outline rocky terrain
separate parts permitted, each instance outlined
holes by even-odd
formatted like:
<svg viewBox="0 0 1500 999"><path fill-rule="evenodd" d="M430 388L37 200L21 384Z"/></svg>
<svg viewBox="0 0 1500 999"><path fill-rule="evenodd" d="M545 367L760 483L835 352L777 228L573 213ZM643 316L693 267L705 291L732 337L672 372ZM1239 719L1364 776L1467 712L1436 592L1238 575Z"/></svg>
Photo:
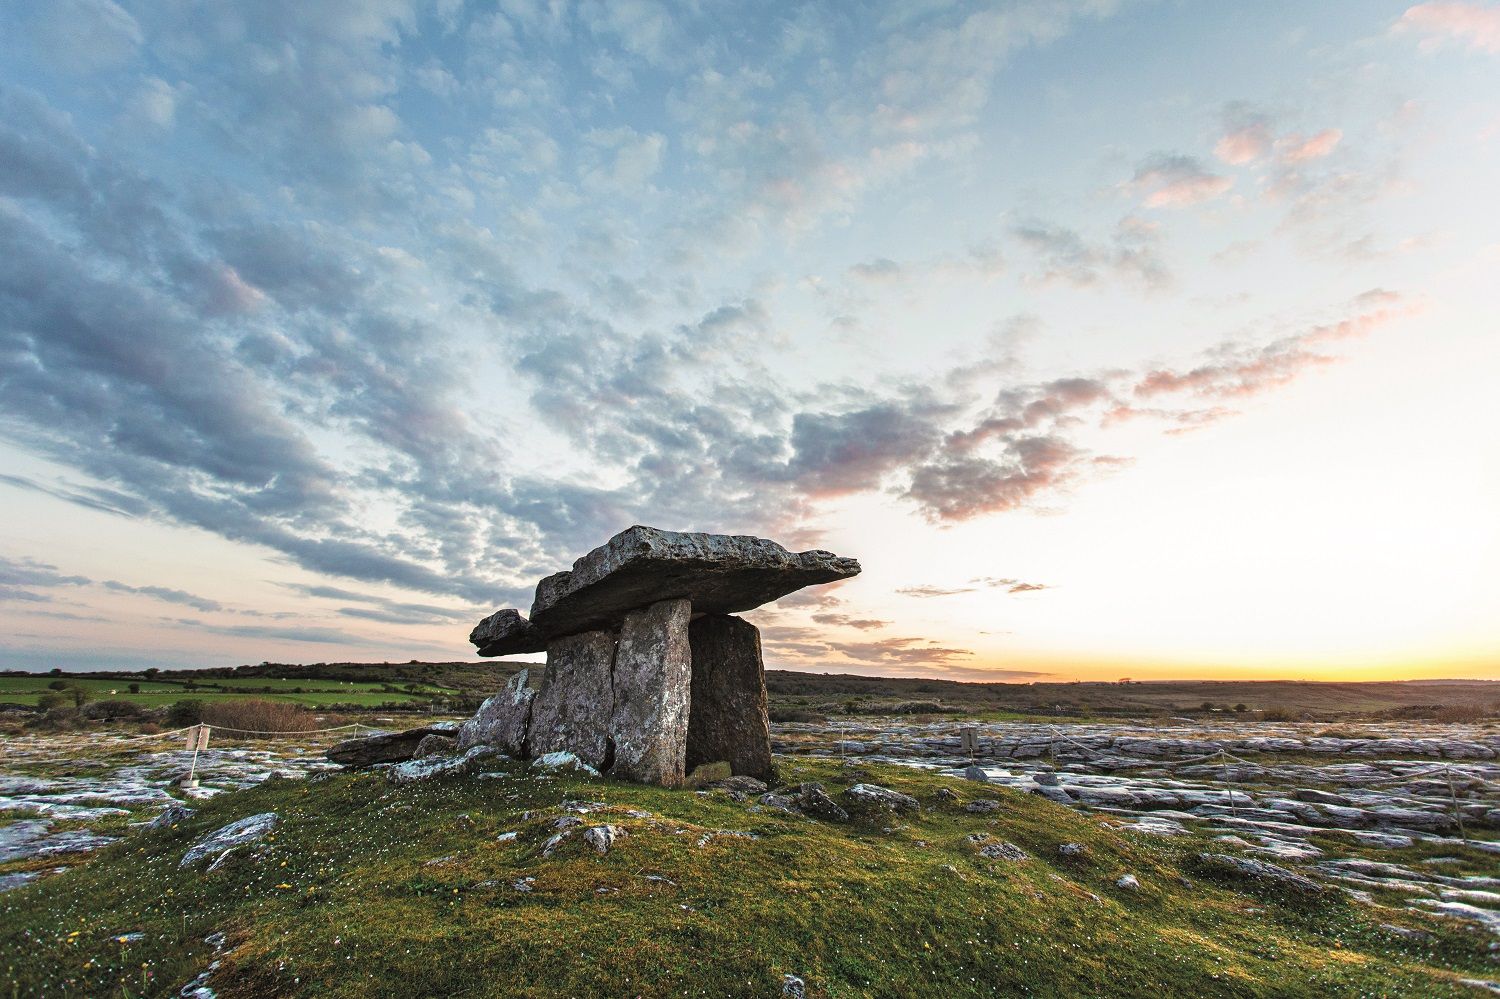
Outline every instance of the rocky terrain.
<svg viewBox="0 0 1500 999"><path fill-rule="evenodd" d="M702 777L694 788L667 789L602 778L570 752L517 761L485 745L456 753L448 725L342 742L340 736L217 746L198 755L196 789L174 785L192 762L177 740L72 735L17 738L5 762L1 826L0 958L14 995L405 995L415 979L441 995L913 995L936 987L946 995L1177 994L1279 996L1364 994L1458 996L1497 990L1495 863L1485 814L1493 759L1452 761L1465 831L1448 830L1430 780L1446 758L1310 754L1295 726L1274 732L1150 731L1131 726L981 725L972 770L958 728L948 723L777 726L777 780ZM1433 737L1440 751L1493 746L1478 730ZM1244 745L1264 736L1276 749Z"/></svg>
<svg viewBox="0 0 1500 999"><path fill-rule="evenodd" d="M1307 873L1368 901L1372 891L1400 894L1412 908L1475 922L1500 939L1500 729L1493 725L1365 723L1342 732L1319 725L1279 723L1075 724L1064 726L1013 722L967 725L974 735L967 753L961 727L950 720L923 723L875 719L836 723L791 723L775 727L777 753L804 753L923 766L958 777L1020 790L1105 817L1119 828L1160 837L1182 836L1192 830L1248 854L1296 864ZM1453 874L1460 860L1447 854L1467 855L1484 874Z"/></svg>

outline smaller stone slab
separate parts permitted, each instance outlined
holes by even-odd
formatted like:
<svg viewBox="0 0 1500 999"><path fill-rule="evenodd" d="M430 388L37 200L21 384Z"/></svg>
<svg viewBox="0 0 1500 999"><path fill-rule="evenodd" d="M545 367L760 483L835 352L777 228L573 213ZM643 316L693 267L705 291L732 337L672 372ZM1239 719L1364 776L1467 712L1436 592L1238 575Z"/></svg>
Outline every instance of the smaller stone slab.
<svg viewBox="0 0 1500 999"><path fill-rule="evenodd" d="M457 731L457 752L462 753L476 746L486 745L495 747L510 756L523 757L527 754L527 737L532 704L536 691L530 686L533 670L525 667L512 677L501 692L485 700L473 716L462 724Z"/></svg>
<svg viewBox="0 0 1500 999"><path fill-rule="evenodd" d="M545 651L546 640L541 631L525 618L519 610L507 608L499 610L479 622L471 632L469 641L476 646L480 656L489 657L535 653Z"/></svg>

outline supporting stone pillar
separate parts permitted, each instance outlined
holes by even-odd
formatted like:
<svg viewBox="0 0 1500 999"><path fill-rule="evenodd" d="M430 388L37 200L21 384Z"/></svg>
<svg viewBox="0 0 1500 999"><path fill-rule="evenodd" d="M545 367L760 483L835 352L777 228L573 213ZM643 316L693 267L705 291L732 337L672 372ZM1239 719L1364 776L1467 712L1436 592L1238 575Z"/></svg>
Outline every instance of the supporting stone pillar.
<svg viewBox="0 0 1500 999"><path fill-rule="evenodd" d="M691 678L691 656L688 628L692 609L688 599L671 599L625 614L615 659L614 674L614 702L610 733L615 743L612 775L625 779L668 786L679 786L684 778Z"/></svg>
<svg viewBox="0 0 1500 999"><path fill-rule="evenodd" d="M533 757L556 751L572 752L582 761L602 771L611 765L610 725L613 704L611 671L615 653L615 639L608 631L594 631L555 639L548 643L546 671L532 704L528 740L528 752Z"/></svg>
<svg viewBox="0 0 1500 999"><path fill-rule="evenodd" d="M734 774L752 776L769 782L773 778L764 670L758 629L744 619L727 615L705 615L692 622L689 629L692 671L686 766L688 773L703 763L728 762Z"/></svg>

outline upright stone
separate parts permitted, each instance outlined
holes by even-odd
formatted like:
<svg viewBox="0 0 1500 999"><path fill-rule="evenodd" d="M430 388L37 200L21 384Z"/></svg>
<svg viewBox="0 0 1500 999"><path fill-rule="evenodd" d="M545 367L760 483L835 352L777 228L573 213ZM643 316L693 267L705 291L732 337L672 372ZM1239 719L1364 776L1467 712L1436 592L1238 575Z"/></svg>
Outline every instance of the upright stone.
<svg viewBox="0 0 1500 999"><path fill-rule="evenodd" d="M743 619L727 615L706 615L691 622L689 632L691 655L691 698L688 729L686 767L689 773L701 764L722 761L729 763L733 774L751 776L768 782L773 779L764 670L758 629Z"/></svg>
<svg viewBox="0 0 1500 999"><path fill-rule="evenodd" d="M667 786L681 785L685 771L691 673L689 630L691 605L688 599L668 599L625 614L614 666L614 705L610 731L614 744L613 776Z"/></svg>
<svg viewBox="0 0 1500 999"><path fill-rule="evenodd" d="M512 677L501 692L485 700L474 716L464 722L458 729L456 749L460 754L475 746L492 746L511 756L524 757L527 752L527 737L532 705L536 692L530 685L532 670L526 667Z"/></svg>
<svg viewBox="0 0 1500 999"><path fill-rule="evenodd" d="M611 761L610 731L612 706L611 669L615 654L615 639L609 632L593 631L551 640L547 647L548 662L540 687L532 703L528 740L528 753L534 757L557 751L572 752L582 761L600 770L607 769Z"/></svg>

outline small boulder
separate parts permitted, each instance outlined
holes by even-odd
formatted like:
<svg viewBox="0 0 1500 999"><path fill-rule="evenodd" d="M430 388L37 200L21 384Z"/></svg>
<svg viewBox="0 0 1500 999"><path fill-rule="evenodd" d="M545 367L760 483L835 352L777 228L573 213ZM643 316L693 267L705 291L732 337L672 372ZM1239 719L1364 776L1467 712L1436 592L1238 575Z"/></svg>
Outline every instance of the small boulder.
<svg viewBox="0 0 1500 999"><path fill-rule="evenodd" d="M393 784L407 784L452 777L473 773L485 759L500 755L498 750L489 746L475 746L460 756L438 756L414 759L393 766L386 773L387 780Z"/></svg>
<svg viewBox="0 0 1500 999"><path fill-rule="evenodd" d="M974 814L987 814L997 811L1001 808L1001 804L998 800L990 799L978 799L965 806L965 811Z"/></svg>
<svg viewBox="0 0 1500 999"><path fill-rule="evenodd" d="M744 795L756 795L765 793L768 789L767 784L763 781L747 775L735 775L721 779L712 780L700 786L704 789L717 789L738 792Z"/></svg>
<svg viewBox="0 0 1500 999"><path fill-rule="evenodd" d="M197 865L211 857L215 857L237 847L262 840L280 824L280 816L273 811L249 816L226 825L194 843L185 854L178 867L183 868Z"/></svg>
<svg viewBox="0 0 1500 999"><path fill-rule="evenodd" d="M147 822L145 828L152 830L157 830L170 828L192 817L196 810L178 803L169 804L159 815Z"/></svg>
<svg viewBox="0 0 1500 999"><path fill-rule="evenodd" d="M790 974L783 974L781 993L784 999L805 999L806 989L804 980L800 977Z"/></svg>
<svg viewBox="0 0 1500 999"><path fill-rule="evenodd" d="M825 820L842 822L848 820L849 813L827 795L821 784L814 782L801 784L796 799L797 807L804 813Z"/></svg>
<svg viewBox="0 0 1500 999"><path fill-rule="evenodd" d="M580 760L578 756L570 752L559 751L544 754L531 761L532 768L547 771L556 771L571 770L593 776L600 775L596 769Z"/></svg>
<svg viewBox="0 0 1500 999"><path fill-rule="evenodd" d="M1142 886L1137 878L1132 874L1126 874L1115 880L1115 887L1123 890L1134 891L1140 891Z"/></svg>
<svg viewBox="0 0 1500 999"><path fill-rule="evenodd" d="M902 813L920 811L920 804L914 797L882 786L864 783L852 785L844 792L845 796L858 805Z"/></svg>
<svg viewBox="0 0 1500 999"><path fill-rule="evenodd" d="M998 859L1015 862L1030 860L1030 856L1025 850L1014 844L1004 841L997 841L984 844L979 850L979 855L987 859Z"/></svg>
<svg viewBox="0 0 1500 999"><path fill-rule="evenodd" d="M614 825L607 824L589 828L583 834L584 842L601 856L607 854L612 845L619 839L628 836L627 830Z"/></svg>
<svg viewBox="0 0 1500 999"><path fill-rule="evenodd" d="M1086 850L1083 844L1072 842L1060 844L1058 849L1061 856L1072 858L1083 856Z"/></svg>
<svg viewBox="0 0 1500 999"><path fill-rule="evenodd" d="M447 757L457 755L457 739L451 736L435 733L424 736L417 745L414 755L414 759L422 760L437 757Z"/></svg>

